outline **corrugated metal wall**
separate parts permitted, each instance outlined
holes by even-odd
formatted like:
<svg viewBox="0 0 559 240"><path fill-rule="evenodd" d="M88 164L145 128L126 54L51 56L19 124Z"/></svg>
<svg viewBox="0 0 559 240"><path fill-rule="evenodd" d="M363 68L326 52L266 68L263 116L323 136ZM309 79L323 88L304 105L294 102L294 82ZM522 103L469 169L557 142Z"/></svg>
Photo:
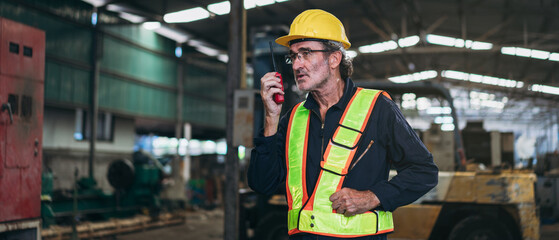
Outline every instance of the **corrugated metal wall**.
<svg viewBox="0 0 559 240"><path fill-rule="evenodd" d="M226 108L225 104L226 98L226 78L224 73L218 74L190 65L188 65L186 69L187 80L185 81L184 89L186 93L183 103L184 108L183 117L184 121L195 122L201 120L206 123L210 123L214 126L221 126L225 127L226 119Z"/></svg>
<svg viewBox="0 0 559 240"><path fill-rule="evenodd" d="M103 32L101 70L98 92L99 96L99 106L101 110L126 114L134 116L155 118L176 121L177 68L180 63L174 55L175 42L160 36L153 32L133 24L125 25L103 26ZM47 39L46 50L45 102L53 107L57 105L83 107L88 104L89 95L92 31L90 27L91 6L79 1L36 1L38 8L17 5L10 1L1 1L0 2L0 16L45 30ZM225 73L206 69L186 63L183 108L183 119L194 124L219 128L225 128L225 104L226 82ZM66 17L62 18L50 14L49 11ZM223 64L217 61L213 64Z"/></svg>

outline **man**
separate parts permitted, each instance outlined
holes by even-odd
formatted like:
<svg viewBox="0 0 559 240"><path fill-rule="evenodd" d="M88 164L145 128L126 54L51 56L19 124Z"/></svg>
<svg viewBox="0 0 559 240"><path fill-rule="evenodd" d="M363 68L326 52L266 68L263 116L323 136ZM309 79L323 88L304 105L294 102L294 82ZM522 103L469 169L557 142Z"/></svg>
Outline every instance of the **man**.
<svg viewBox="0 0 559 240"><path fill-rule="evenodd" d="M278 38L276 42L291 49L285 59L292 64L297 88L309 93L306 100L294 107L280 119L281 104L274 101L274 94L283 95L279 78L273 72L265 74L261 79L261 94L265 110L265 120L263 134L255 140L255 148L252 152L248 175L249 186L258 193L273 194L281 183L285 182L289 209L288 216L288 232L291 239L386 239L386 234L394 230L391 212L398 207L413 202L436 185L438 169L433 162L432 156L418 138L388 94L375 90L357 88L350 78L353 68L345 50L350 47L343 25L336 17L322 10L307 10L295 18L291 26L289 35ZM397 169L398 175L387 181L391 163Z"/></svg>

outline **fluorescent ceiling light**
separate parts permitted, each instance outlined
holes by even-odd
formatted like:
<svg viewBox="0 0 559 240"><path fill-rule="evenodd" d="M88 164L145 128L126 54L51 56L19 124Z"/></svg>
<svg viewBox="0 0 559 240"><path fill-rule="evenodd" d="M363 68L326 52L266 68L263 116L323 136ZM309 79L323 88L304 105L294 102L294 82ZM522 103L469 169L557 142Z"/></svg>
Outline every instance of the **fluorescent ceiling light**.
<svg viewBox="0 0 559 240"><path fill-rule="evenodd" d="M426 38L427 42L434 44L446 46L455 46L456 42L456 40L455 38L437 35L432 34L428 34ZM459 45L461 44L459 43L458 43ZM463 42L462 45L463 47Z"/></svg>
<svg viewBox="0 0 559 240"><path fill-rule="evenodd" d="M476 74L472 74L458 71L450 70L445 70L441 72L441 76L447 78L458 80L468 81L485 84L511 88L521 88L524 86L524 82L507 79L481 75Z"/></svg>
<svg viewBox="0 0 559 240"><path fill-rule="evenodd" d="M458 80L468 80L468 74L462 72L450 70L446 70L441 72L441 76L446 78L450 78Z"/></svg>
<svg viewBox="0 0 559 240"><path fill-rule="evenodd" d="M206 10L201 7L195 7L197 8L193 8L180 11L166 14L165 13L164 18L165 22L172 23L182 23L195 21L207 18L210 16L210 13Z"/></svg>
<svg viewBox="0 0 559 240"><path fill-rule="evenodd" d="M514 47L502 47L501 49L501 53L503 54L510 55L514 55L512 56L516 55L516 48Z"/></svg>
<svg viewBox="0 0 559 240"><path fill-rule="evenodd" d="M459 48L464 48L462 47L467 46L467 48L471 47L472 43L472 41L470 40L465 41L462 39L454 39L454 45L452 46ZM467 41L467 45L466 43Z"/></svg>
<svg viewBox="0 0 559 240"><path fill-rule="evenodd" d="M406 47L410 47L416 45L420 40L421 39L417 36L409 36L411 37L402 38L398 40L397 44L396 41L388 41L366 45L362 46L358 48L359 52L364 53L376 53L393 50L398 48L398 46L402 48Z"/></svg>
<svg viewBox="0 0 559 240"><path fill-rule="evenodd" d="M434 123L438 124L442 124L444 123L449 124L453 123L453 118L450 116L438 116L434 119Z"/></svg>
<svg viewBox="0 0 559 240"><path fill-rule="evenodd" d="M426 37L427 42L431 44L461 48L468 48L474 50L487 50L492 49L493 45L493 44L490 43L477 41L467 40L456 38L451 37L432 34L428 34Z"/></svg>
<svg viewBox="0 0 559 240"><path fill-rule="evenodd" d="M421 98L417 98L416 103L417 101L417 109L420 110L425 110L431 107L431 103L429 99L425 97L419 97Z"/></svg>
<svg viewBox="0 0 559 240"><path fill-rule="evenodd" d="M542 60L559 61L559 53L552 53L547 51L532 49L517 47L502 47L501 49L501 53L504 54L508 55L524 57L528 57Z"/></svg>
<svg viewBox="0 0 559 240"><path fill-rule="evenodd" d="M398 46L396 42L394 41L387 41L385 42L377 43L369 45L362 46L358 48L359 51L363 53L377 53L392 50L396 49Z"/></svg>
<svg viewBox="0 0 559 240"><path fill-rule="evenodd" d="M530 87L531 92L532 91L539 92L550 94L559 95L559 87L555 87L544 85L535 84Z"/></svg>
<svg viewBox="0 0 559 240"><path fill-rule="evenodd" d="M222 62L227 63L228 61L228 55L226 54L219 54L217 57L218 60Z"/></svg>
<svg viewBox="0 0 559 240"><path fill-rule="evenodd" d="M199 40L192 40L188 42L188 45L192 47L203 46L204 46L207 44Z"/></svg>
<svg viewBox="0 0 559 240"><path fill-rule="evenodd" d="M82 0L82 1L90 4L95 7L98 7L103 6L108 2L110 1L108 0Z"/></svg>
<svg viewBox="0 0 559 240"><path fill-rule="evenodd" d="M207 6L208 10L218 15L222 15L229 14L231 6L229 1L226 1L222 2L211 4Z"/></svg>
<svg viewBox="0 0 559 240"><path fill-rule="evenodd" d="M416 97L417 96L413 93L405 93L402 95L402 99L405 101L415 101Z"/></svg>
<svg viewBox="0 0 559 240"><path fill-rule="evenodd" d="M210 17L210 13L211 12L218 15L222 15L229 14L231 9L230 1L225 1L221 2L207 5L209 12L203 8L199 7L193 8L171 13L165 14L164 17L165 22L171 23L186 22L191 22L203 19ZM287 0L244 0L244 9L251 9L257 6L263 6L289 1ZM115 8L114 11L121 10L121 8Z"/></svg>
<svg viewBox="0 0 559 240"><path fill-rule="evenodd" d="M159 22L146 22L142 24L142 28L143 27L148 30L153 30L161 27L161 23Z"/></svg>
<svg viewBox="0 0 559 240"><path fill-rule="evenodd" d="M481 107L485 107L499 109L503 109L508 101L508 97L504 97L500 100L495 100L496 96L493 94L483 92L471 91L470 94L470 106L474 108L475 109L480 109Z"/></svg>
<svg viewBox="0 0 559 240"><path fill-rule="evenodd" d="M357 52L352 50L347 50L349 51L346 51L348 57L351 58L355 58L358 54Z"/></svg>
<svg viewBox="0 0 559 240"><path fill-rule="evenodd" d="M195 47L196 50L206 55L211 56L217 56L219 54L219 50L209 47L201 45Z"/></svg>
<svg viewBox="0 0 559 240"><path fill-rule="evenodd" d="M173 40L177 42L178 43L183 43L187 41L190 37L188 34L176 29L174 29L163 25L158 28L154 29L155 32L163 36Z"/></svg>
<svg viewBox="0 0 559 240"><path fill-rule="evenodd" d="M256 0L244 0L244 8L247 9L251 9L256 7Z"/></svg>
<svg viewBox="0 0 559 240"><path fill-rule="evenodd" d="M454 124L442 124L441 127L441 131L454 131L455 127Z"/></svg>
<svg viewBox="0 0 559 240"><path fill-rule="evenodd" d="M259 6L263 6L270 5L275 3L275 0L256 0L256 5Z"/></svg>
<svg viewBox="0 0 559 240"><path fill-rule="evenodd" d="M484 107L494 108L499 109L503 109L505 105L505 103L499 101L487 100L483 100L485 101L481 101L480 105Z"/></svg>
<svg viewBox="0 0 559 240"><path fill-rule="evenodd" d="M516 56L526 57L530 57L531 53L531 50L530 49L517 47L516 50Z"/></svg>
<svg viewBox="0 0 559 240"><path fill-rule="evenodd" d="M178 46L175 48L175 56L178 58L182 57L183 51L182 52L182 47Z"/></svg>
<svg viewBox="0 0 559 240"><path fill-rule="evenodd" d="M432 115L450 114L451 112L451 108L449 107L431 107L426 110L427 114Z"/></svg>
<svg viewBox="0 0 559 240"><path fill-rule="evenodd" d="M93 12L91 16L91 21L92 25L96 26L95 25L97 24L98 18L97 12Z"/></svg>
<svg viewBox="0 0 559 240"><path fill-rule="evenodd" d="M473 41L471 47L472 50L487 50L492 49L493 45L493 44L485 42ZM470 47L466 45L467 48L471 48Z"/></svg>
<svg viewBox="0 0 559 240"><path fill-rule="evenodd" d="M419 36L409 36L411 37L402 38L398 40L398 45L403 48L404 47L410 47L416 45L420 40Z"/></svg>
<svg viewBox="0 0 559 240"><path fill-rule="evenodd" d="M544 60L548 59L550 54L550 52L538 50L532 50L530 56L533 58Z"/></svg>
<svg viewBox="0 0 559 240"><path fill-rule="evenodd" d="M427 70L429 71L424 71L406 75L397 76L393 77L390 77L387 79L395 83L406 83L410 82L423 80L430 79L437 77L437 71L433 70Z"/></svg>
<svg viewBox="0 0 559 240"><path fill-rule="evenodd" d="M109 11L118 12L122 12L127 10L126 8L121 6L117 4L108 4L106 7L107 10Z"/></svg>
<svg viewBox="0 0 559 240"><path fill-rule="evenodd" d="M146 20L144 17L133 14L132 14L125 12L119 12L119 17L133 23L140 23Z"/></svg>

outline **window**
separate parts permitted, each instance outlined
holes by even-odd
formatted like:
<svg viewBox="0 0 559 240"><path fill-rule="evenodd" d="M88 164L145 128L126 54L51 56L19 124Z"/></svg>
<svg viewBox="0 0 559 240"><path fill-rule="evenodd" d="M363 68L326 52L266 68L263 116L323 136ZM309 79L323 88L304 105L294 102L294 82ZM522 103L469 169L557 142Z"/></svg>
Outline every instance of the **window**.
<svg viewBox="0 0 559 240"><path fill-rule="evenodd" d="M19 105L19 99L18 95L10 94L9 94L8 98L8 102L9 102L11 106L11 110L13 115L18 115Z"/></svg>
<svg viewBox="0 0 559 240"><path fill-rule="evenodd" d="M98 112L96 135L97 140L104 141L112 141L114 133L114 118L112 114L107 112L102 112ZM90 139L90 121L87 110L80 109L76 109L74 139L79 141L84 140Z"/></svg>
<svg viewBox="0 0 559 240"><path fill-rule="evenodd" d="M27 119L31 118L32 114L32 110L33 104L32 97L31 97L24 95L22 96L21 105L21 114L22 118Z"/></svg>

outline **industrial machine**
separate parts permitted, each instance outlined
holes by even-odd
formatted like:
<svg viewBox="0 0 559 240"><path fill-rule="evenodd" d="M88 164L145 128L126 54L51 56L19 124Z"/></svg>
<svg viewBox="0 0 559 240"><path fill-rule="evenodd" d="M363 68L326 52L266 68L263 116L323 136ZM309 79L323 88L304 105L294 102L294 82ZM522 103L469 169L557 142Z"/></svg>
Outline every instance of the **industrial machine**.
<svg viewBox="0 0 559 240"><path fill-rule="evenodd" d="M155 217L159 212L161 205L159 194L162 188L163 172L161 163L146 152L139 151L134 153L133 161L125 159L114 160L109 166L107 173L107 177L111 186L115 189L114 193L108 194L103 192L100 188L96 187L96 181L89 177L77 179L74 189L52 191L52 174L48 172L43 172L42 210L43 226L47 227L53 224L71 224L73 219L96 220L106 220L112 217L127 217L142 212L146 212Z"/></svg>
<svg viewBox="0 0 559 240"><path fill-rule="evenodd" d="M536 175L530 170L518 170L495 168L484 170L468 168L460 131L455 127L453 139L443 138L455 150L442 152L436 159L436 163L442 167L439 173L439 182L436 187L412 204L398 208L394 213L395 232L390 234L388 238L403 239L528 239L539 239L539 221L535 199L535 189ZM243 230L253 229L253 239L287 239L287 203L284 193L279 192L272 196L262 196L250 191L242 191L241 196L241 226ZM357 84L363 87L386 90L397 100L402 94L413 93L417 96L434 97L446 99L451 111L454 125L458 126L456 115L449 91L439 85L427 83L393 84L388 83L369 82ZM249 236L248 231L240 231L241 238ZM391 171L391 176L395 175L396 171Z"/></svg>
<svg viewBox="0 0 559 240"><path fill-rule="evenodd" d="M553 223L559 221L559 152L556 151L552 153L548 153L543 156L538 157L538 161L535 167L535 171L538 176L538 180L536 186L536 202L540 208L540 212L542 223Z"/></svg>
<svg viewBox="0 0 559 240"><path fill-rule="evenodd" d="M0 17L0 172L0 239L40 239L40 206L42 155L43 109L45 45L45 33L38 29Z"/></svg>

